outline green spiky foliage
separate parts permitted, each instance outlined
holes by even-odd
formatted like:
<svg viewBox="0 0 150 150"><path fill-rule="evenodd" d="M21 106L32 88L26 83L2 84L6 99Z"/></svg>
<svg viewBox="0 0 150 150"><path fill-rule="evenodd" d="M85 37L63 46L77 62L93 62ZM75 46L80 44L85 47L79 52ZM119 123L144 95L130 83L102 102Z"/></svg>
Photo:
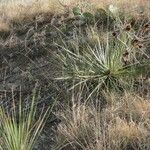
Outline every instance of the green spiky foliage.
<svg viewBox="0 0 150 150"><path fill-rule="evenodd" d="M50 106L45 112L43 108L43 112L39 115L38 119L35 119L37 114L37 106L35 100L35 95L33 95L31 103L28 110L25 110L22 105L20 99L19 107L17 110L17 105L14 103L13 102L13 107L11 112L9 112L2 106L0 106L0 134L1 138L0 142L1 144L0 149L3 150L32 150L45 124L46 118L50 111Z"/></svg>
<svg viewBox="0 0 150 150"><path fill-rule="evenodd" d="M136 56L133 56L129 51L127 55L126 52L128 42L129 44L128 36L125 34L121 35L120 38L113 39L109 39L110 35L108 34L106 39L105 42L101 42L99 38L97 40L96 44L93 46L85 42L83 45L79 37L77 35L76 40L78 42L63 42L64 46L57 45L60 49L60 53L58 53L58 57L62 64L62 76L56 79L67 80L74 80L77 82L76 83L71 89L81 84L87 84L89 88L90 86L91 88L91 93L90 95L99 90L102 88L119 90L123 89L124 85L128 85L129 81L136 76L138 76L141 72L139 65L140 67L140 62L134 58ZM141 65L145 67L145 64Z"/></svg>

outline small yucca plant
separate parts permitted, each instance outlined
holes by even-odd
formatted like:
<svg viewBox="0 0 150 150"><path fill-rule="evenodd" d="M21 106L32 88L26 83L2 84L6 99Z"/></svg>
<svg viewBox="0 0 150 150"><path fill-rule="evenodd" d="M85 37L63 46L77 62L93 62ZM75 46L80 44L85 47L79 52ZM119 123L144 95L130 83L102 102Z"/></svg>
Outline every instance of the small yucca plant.
<svg viewBox="0 0 150 150"><path fill-rule="evenodd" d="M21 99L17 110L17 106L13 103L13 108L12 112L9 112L5 110L3 106L0 106L0 140L1 138L0 143L1 147L0 148L2 150L32 150L34 145L38 138L43 128L48 114L50 110L49 108L42 112L40 116L39 116L37 120L35 118L37 114L37 108L35 100L35 95L33 95L31 104L30 105L28 110L25 110L22 106L21 101Z"/></svg>

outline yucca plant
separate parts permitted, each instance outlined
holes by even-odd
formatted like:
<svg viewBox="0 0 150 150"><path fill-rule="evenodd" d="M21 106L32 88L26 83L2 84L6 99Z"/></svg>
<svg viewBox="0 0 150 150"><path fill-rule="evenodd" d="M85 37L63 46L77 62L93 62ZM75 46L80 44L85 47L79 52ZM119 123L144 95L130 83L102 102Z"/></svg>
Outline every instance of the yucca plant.
<svg viewBox="0 0 150 150"><path fill-rule="evenodd" d="M111 36L108 34L106 39L105 42L101 42L99 37L98 39L97 37L97 41L94 46L91 46L88 42L84 42L84 44L82 44L79 36L77 36L75 40L67 43L68 42L63 42L64 46L57 45L61 52L57 55L62 64L62 76L56 79L67 80L75 80L76 84L71 88L73 88L78 85L83 84L87 84L91 86L92 91L90 95L94 92L98 90L102 87L106 87L108 89L120 89L121 85L122 85L134 75L136 75L137 72L136 67L140 64L136 59L132 58L132 55L128 52L127 51L128 45L127 47L128 38L125 34L124 36L123 34L122 39L113 39L113 40L107 37Z"/></svg>
<svg viewBox="0 0 150 150"><path fill-rule="evenodd" d="M3 150L32 150L43 128L46 121L46 119L50 111L50 106L45 112L44 108L43 110L37 120L36 118L37 112L37 108L35 100L35 95L33 95L31 104L30 105L28 110L25 110L22 106L21 99L17 110L17 106L13 101L13 107L11 112L9 112L2 106L0 106L0 146L1 144L0 149Z"/></svg>

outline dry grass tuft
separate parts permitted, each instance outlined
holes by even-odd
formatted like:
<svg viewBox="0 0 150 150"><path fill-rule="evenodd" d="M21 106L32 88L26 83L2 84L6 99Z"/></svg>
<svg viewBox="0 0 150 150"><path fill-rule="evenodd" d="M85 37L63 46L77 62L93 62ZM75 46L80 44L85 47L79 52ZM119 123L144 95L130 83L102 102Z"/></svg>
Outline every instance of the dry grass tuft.
<svg viewBox="0 0 150 150"><path fill-rule="evenodd" d="M132 120L132 119L138 121L142 119L145 119L150 117L150 101L149 99L145 99L138 96L134 94L130 93L126 93L123 97L119 98L120 99L116 101L115 95L113 98L112 96L110 101L113 103L110 108L111 111L115 109L113 108L117 108L117 112L120 116L120 117Z"/></svg>
<svg viewBox="0 0 150 150"><path fill-rule="evenodd" d="M150 115L150 102L146 100L142 101L144 100L136 100L138 101L134 101L133 104L134 107L136 112L138 113L136 114L143 115L147 115L145 116Z"/></svg>
<svg viewBox="0 0 150 150"><path fill-rule="evenodd" d="M128 140L126 139L131 140L141 137L142 134L140 130L137 125L133 122L127 123L128 122L119 118L116 118L116 122L114 126L112 126L109 128L109 132L110 136L114 138L116 140L123 139Z"/></svg>
<svg viewBox="0 0 150 150"><path fill-rule="evenodd" d="M150 127L148 122L150 121L150 112L149 114L150 106L150 101L134 95L127 93L121 97L116 96L118 95L109 94L111 100L113 97L112 104L109 103L108 106L101 111L97 110L94 105L88 105L79 103L77 104L73 103L73 105L71 108L63 109L58 115L63 121L58 125L57 136L57 140L58 144L56 149L62 150L66 150L69 148L70 150L74 149L89 150L105 150L105 149L109 150L114 149L114 150L129 149L134 149L147 150L150 148L149 141L150 136L149 135L149 131ZM143 116L143 111L145 112L146 116ZM134 115L138 116L136 119Z"/></svg>

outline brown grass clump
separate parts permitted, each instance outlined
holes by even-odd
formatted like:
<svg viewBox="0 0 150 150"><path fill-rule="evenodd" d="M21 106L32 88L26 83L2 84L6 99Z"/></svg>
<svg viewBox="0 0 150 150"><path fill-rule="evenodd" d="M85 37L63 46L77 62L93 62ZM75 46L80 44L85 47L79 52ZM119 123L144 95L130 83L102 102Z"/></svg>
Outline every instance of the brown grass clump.
<svg viewBox="0 0 150 150"><path fill-rule="evenodd" d="M112 103L109 103L108 106L101 111L97 109L94 105L90 104L90 105L79 103L77 104L73 103L72 107L61 111L58 116L63 120L58 126L57 135L57 140L58 144L55 149L64 150L73 149L80 150L78 149L85 150L114 150L131 149L135 150L138 149L143 150L147 150L150 148L149 141L150 136L149 131L150 127L148 122L150 121L149 104L150 104L149 100L145 100L140 97L127 93L121 97L111 94L109 98L112 99ZM147 115L143 117L143 110Z"/></svg>
<svg viewBox="0 0 150 150"><path fill-rule="evenodd" d="M127 117L127 119L132 119L130 120L135 119L137 121L142 119L146 119L146 118L150 117L150 103L149 99L145 99L138 96L136 96L133 94L126 93L120 102L118 102L118 103L122 105L118 109L118 113L120 110L120 116L125 117ZM116 102L113 104L116 105L118 104L115 104L116 103L117 103L117 102Z"/></svg>
<svg viewBox="0 0 150 150"><path fill-rule="evenodd" d="M58 144L56 149L65 149L70 148L68 149L73 149L73 147L79 148L80 147L84 149L89 142L90 144L90 139L91 141L94 135L94 128L93 111L91 108L83 104L73 104L73 105L70 109L69 107L64 111L61 112L57 115L64 121L59 125L58 126L58 134L59 134L57 138ZM65 135L65 140L64 138Z"/></svg>
<svg viewBox="0 0 150 150"><path fill-rule="evenodd" d="M133 104L134 107L136 112L138 113L136 114L143 115L147 115L145 116L150 115L150 102L146 100L142 101L143 100L136 100L138 101L134 101Z"/></svg>
<svg viewBox="0 0 150 150"><path fill-rule="evenodd" d="M133 122L127 123L128 122L119 118L116 118L116 122L114 126L112 126L109 128L110 136L114 137L115 140L117 137L117 140L122 139L129 140L133 140L140 137L142 135L140 130L137 125Z"/></svg>

